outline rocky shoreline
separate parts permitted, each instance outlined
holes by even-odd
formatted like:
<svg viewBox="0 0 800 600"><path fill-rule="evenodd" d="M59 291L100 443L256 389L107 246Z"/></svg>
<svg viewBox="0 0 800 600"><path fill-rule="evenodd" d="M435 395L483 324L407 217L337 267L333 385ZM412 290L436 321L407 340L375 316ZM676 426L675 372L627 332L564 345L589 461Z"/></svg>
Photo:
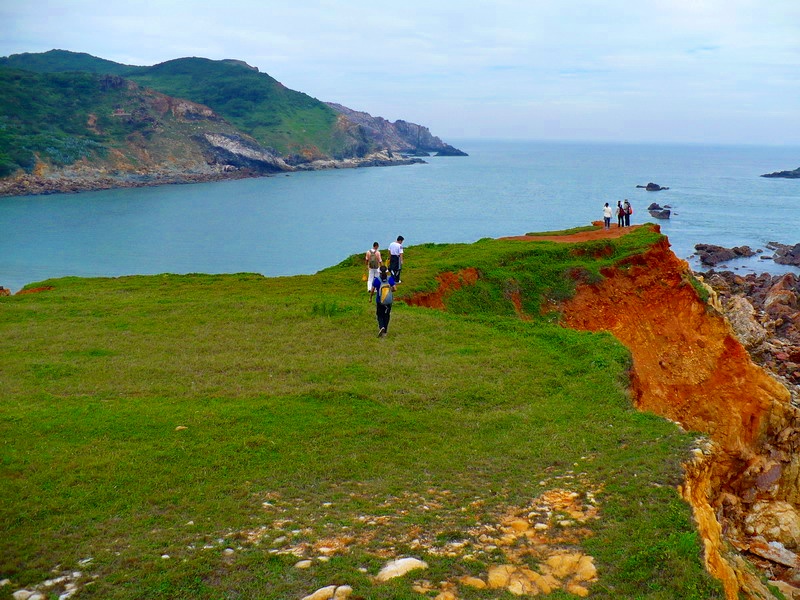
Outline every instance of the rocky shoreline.
<svg viewBox="0 0 800 600"><path fill-rule="evenodd" d="M695 245L696 254L703 265L713 267L730 260L740 258L749 258L761 253L760 260L772 260L777 264L800 267L800 243L792 245L783 244L778 242L771 241L766 244L766 248L773 251L773 255L763 254L763 249L752 250L749 246L744 246L729 248L711 244L699 244Z"/></svg>
<svg viewBox="0 0 800 600"><path fill-rule="evenodd" d="M741 275L726 271L711 271L698 273L717 295L718 306L726 316L743 346L747 349L754 361L787 384L795 405L800 407L800 277L792 273L782 275L758 274Z"/></svg>
<svg viewBox="0 0 800 600"><path fill-rule="evenodd" d="M201 183L273 176L277 174L301 171L421 164L426 162L420 158L383 151L359 158L316 160L295 165L286 165L282 170L268 173L261 169L236 167L228 164L209 165L208 170L198 171L157 171L127 172L110 174L83 170L71 170L41 175L33 174L21 174L0 180L0 197L44 195L104 190L113 189Z"/></svg>

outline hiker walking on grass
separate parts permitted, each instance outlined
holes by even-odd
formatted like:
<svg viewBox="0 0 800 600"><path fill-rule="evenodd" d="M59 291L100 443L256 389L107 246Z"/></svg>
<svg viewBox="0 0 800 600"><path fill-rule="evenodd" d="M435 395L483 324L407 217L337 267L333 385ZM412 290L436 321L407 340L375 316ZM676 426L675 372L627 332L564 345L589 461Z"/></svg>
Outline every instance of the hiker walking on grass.
<svg viewBox="0 0 800 600"><path fill-rule="evenodd" d="M383 337L387 336L393 299L393 293L396 289L395 280L389 273L385 266L381 266L379 270L379 276L375 277L372 282L372 287L370 291L370 301L373 295L377 293L376 300L376 313L378 325L378 337Z"/></svg>
<svg viewBox="0 0 800 600"><path fill-rule="evenodd" d="M612 214L612 210L608 202L606 202L603 209L604 227L606 230L610 229L610 226Z"/></svg>
<svg viewBox="0 0 800 600"><path fill-rule="evenodd" d="M375 278L379 276L379 271L382 261L378 242L374 242L372 248L368 250L365 256L365 265L368 271L367 276L367 292L372 291L372 283Z"/></svg>
<svg viewBox="0 0 800 600"><path fill-rule="evenodd" d="M389 246L390 259L389 270L396 283L401 283L400 275L403 265L403 246L404 236L398 236L395 242L392 242Z"/></svg>

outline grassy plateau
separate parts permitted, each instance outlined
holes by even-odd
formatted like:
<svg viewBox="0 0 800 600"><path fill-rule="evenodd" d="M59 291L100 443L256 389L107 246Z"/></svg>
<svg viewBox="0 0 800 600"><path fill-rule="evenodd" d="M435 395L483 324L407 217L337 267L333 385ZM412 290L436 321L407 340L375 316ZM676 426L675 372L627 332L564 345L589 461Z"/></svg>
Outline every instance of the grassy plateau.
<svg viewBox="0 0 800 600"><path fill-rule="evenodd" d="M536 572L547 551L499 541L502 519L534 514L546 494L563 490L597 515L575 525L568 515L535 513L547 522L552 546L593 556L598 580L587 585L592 598L722 598L721 588L702 568L701 546L689 509L675 490L696 437L658 417L633 410L627 394L630 354L610 336L564 329L552 307L574 292L575 280L599 280L601 269L646 248L659 235L642 228L617 240L579 244L486 240L472 244L409 246L387 338L378 338L374 305L367 300L360 254L312 276L268 278L253 274L136 276L104 279L63 278L30 285L53 287L47 292L0 298L0 579L10 579L0 598L64 575L79 585L75 598L226 598L299 599L327 585L352 585L354 598L435 598L442 583L469 576L485 579L488 568L515 559ZM444 311L404 305L402 298L437 289L436 274L476 267L480 280L451 294ZM408 556L424 560L429 567L382 583L373 578L389 559ZM457 585L458 598L515 598L510 591ZM509 298L518 295L528 320L521 319ZM424 579L432 591L411 589ZM575 598L561 589L550 598Z"/></svg>

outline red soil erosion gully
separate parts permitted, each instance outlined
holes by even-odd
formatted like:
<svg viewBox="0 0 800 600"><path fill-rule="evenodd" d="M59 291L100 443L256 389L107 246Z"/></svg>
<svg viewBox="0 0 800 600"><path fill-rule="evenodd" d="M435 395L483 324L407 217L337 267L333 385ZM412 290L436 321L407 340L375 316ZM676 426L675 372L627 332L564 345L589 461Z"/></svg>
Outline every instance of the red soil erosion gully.
<svg viewBox="0 0 800 600"><path fill-rule="evenodd" d="M579 284L575 297L560 306L567 325L578 330L611 332L632 354L631 395L636 407L671 419L689 430L704 432L712 441L685 465L686 480L678 490L691 505L704 546L705 568L723 583L727 599L775 597L761 581L764 574L789 598L800 597L800 482L800 411L793 406L788 388L753 361L722 314L700 299L689 280L691 273L688 264L674 255L665 237L648 250L602 271L604 278L599 284ZM476 269L439 275L439 290L405 299L408 304L444 309L447 294L480 278ZM568 236L518 236L504 239L573 243L618 237L636 228L599 229ZM518 298L511 300L521 318L525 318ZM618 315L636 315L624 320Z"/></svg>

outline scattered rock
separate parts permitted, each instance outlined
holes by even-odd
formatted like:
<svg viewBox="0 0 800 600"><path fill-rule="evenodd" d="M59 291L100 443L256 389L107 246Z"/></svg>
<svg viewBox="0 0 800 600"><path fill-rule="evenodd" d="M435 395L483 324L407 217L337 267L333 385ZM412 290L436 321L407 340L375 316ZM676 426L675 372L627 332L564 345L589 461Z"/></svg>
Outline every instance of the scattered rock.
<svg viewBox="0 0 800 600"><path fill-rule="evenodd" d="M376 577L376 581L386 581L393 578L400 577L413 570L420 569L425 569L429 567L425 562L415 558L402 558L388 562L381 570Z"/></svg>
<svg viewBox="0 0 800 600"><path fill-rule="evenodd" d="M307 569L311 567L312 563L312 561L308 559L303 559L305 560L298 561L294 566L295 568L300 569Z"/></svg>
<svg viewBox="0 0 800 600"><path fill-rule="evenodd" d="M352 587L348 585L339 586L331 585L319 589L310 595L303 598L303 600L346 600L352 593Z"/></svg>

